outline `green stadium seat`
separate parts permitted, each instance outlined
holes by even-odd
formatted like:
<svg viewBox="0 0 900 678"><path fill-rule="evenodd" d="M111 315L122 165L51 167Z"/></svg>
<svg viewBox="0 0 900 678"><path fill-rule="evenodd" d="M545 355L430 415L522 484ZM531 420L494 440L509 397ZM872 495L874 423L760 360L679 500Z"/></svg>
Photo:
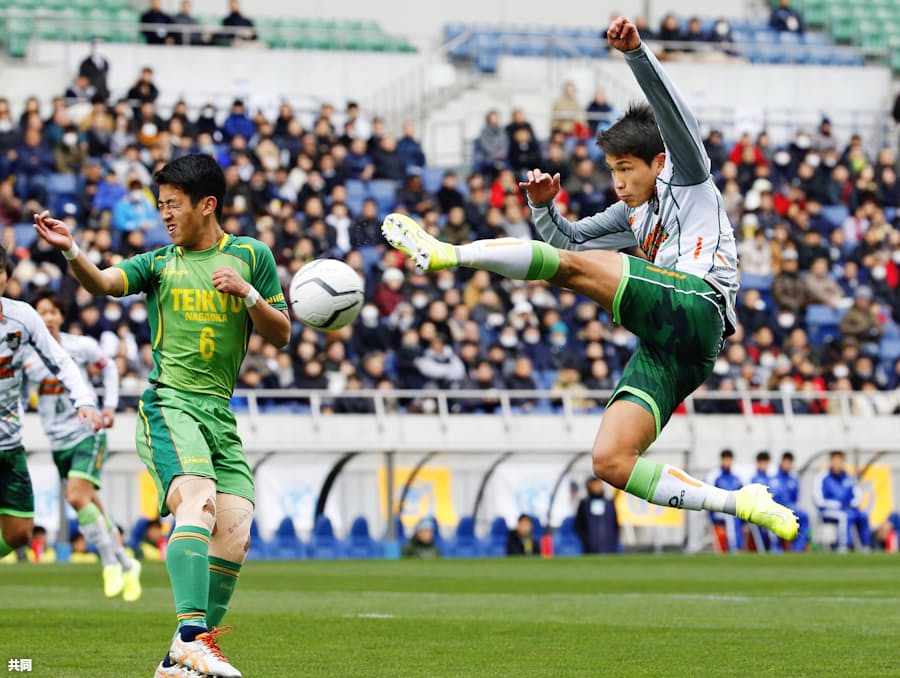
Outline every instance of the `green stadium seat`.
<svg viewBox="0 0 900 678"><path fill-rule="evenodd" d="M124 7L117 10L114 15L114 19L115 23L112 29L110 41L120 43L132 43L138 41L138 35L137 26L140 20L140 16L138 12L131 8Z"/></svg>
<svg viewBox="0 0 900 678"><path fill-rule="evenodd" d="M7 55L14 58L22 58L26 56L28 44L32 36L33 23L30 18L26 18L17 15L8 19L6 28L7 44Z"/></svg>

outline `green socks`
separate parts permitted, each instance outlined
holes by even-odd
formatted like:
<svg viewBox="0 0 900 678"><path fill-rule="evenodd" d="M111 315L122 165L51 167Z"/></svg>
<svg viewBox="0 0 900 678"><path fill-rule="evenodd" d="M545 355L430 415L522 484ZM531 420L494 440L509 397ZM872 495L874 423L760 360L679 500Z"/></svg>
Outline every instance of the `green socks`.
<svg viewBox="0 0 900 678"><path fill-rule="evenodd" d="M4 540L1 533L0 535L0 558L4 557L13 551L13 548L8 545Z"/></svg>
<svg viewBox="0 0 900 678"><path fill-rule="evenodd" d="M459 265L493 272L509 278L524 280L548 280L558 272L560 259L558 251L546 243L538 241L527 241L514 238L500 238L492 240L481 240L456 247L457 258Z"/></svg>
<svg viewBox="0 0 900 678"><path fill-rule="evenodd" d="M206 613L210 579L208 552L211 534L209 530L196 526L178 526L173 530L168 543L166 554L166 564L172 586L179 626L189 625L207 627Z"/></svg>
<svg viewBox="0 0 900 678"><path fill-rule="evenodd" d="M209 589L206 619L210 628L218 626L227 611L229 603L237 585L241 568L241 564L213 556L209 556Z"/></svg>

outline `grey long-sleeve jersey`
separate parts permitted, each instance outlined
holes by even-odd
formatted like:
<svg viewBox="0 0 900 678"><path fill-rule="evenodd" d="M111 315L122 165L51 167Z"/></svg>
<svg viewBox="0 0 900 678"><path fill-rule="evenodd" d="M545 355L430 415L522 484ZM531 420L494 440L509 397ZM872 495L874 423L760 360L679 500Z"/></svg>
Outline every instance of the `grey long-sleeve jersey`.
<svg viewBox="0 0 900 678"><path fill-rule="evenodd" d="M731 334L736 326L735 299L739 286L737 251L732 227L724 209L721 195L710 174L710 160L705 151L697 121L655 57L642 45L638 49L625 53L626 60L653 109L666 150L666 161L657 179L655 198L636 208L630 208L621 201L597 214L572 223L564 218L554 205L531 206L536 228L547 243L560 249L577 250L603 249L620 250L639 245L654 264L702 277L723 295L726 302L726 334Z"/></svg>

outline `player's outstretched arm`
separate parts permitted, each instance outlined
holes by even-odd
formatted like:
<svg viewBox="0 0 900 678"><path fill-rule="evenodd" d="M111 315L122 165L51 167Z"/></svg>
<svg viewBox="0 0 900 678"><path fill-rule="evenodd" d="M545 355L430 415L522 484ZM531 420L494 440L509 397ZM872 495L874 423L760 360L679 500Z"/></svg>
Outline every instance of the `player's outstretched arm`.
<svg viewBox="0 0 900 678"><path fill-rule="evenodd" d="M560 189L560 174L551 175L538 169L527 171L527 181L518 183L521 188L525 190L531 207L534 224L544 241L555 248L572 250L591 249L625 250L638 245L628 223L627 206L620 202L595 215L573 222L569 221L558 211L553 202Z"/></svg>
<svg viewBox="0 0 900 678"><path fill-rule="evenodd" d="M679 183L690 184L702 183L708 178L710 162L703 145L698 123L675 85L669 78L654 55L643 45L637 28L625 18L619 16L610 23L607 34L610 46L624 53L626 61L652 107L673 168L673 177L677 177Z"/></svg>
<svg viewBox="0 0 900 678"><path fill-rule="evenodd" d="M124 295L124 282L120 272L113 269L100 270L77 246L67 226L61 221L50 217L49 212L45 211L34 215L34 227L40 237L50 245L62 251L69 262L70 268L75 278L84 286L87 291L96 296L106 295L119 296Z"/></svg>
<svg viewBox="0 0 900 678"><path fill-rule="evenodd" d="M287 312L279 310L270 305L251 284L242 278L235 269L228 267L220 267L213 272L212 283L216 290L239 297L244 300L255 329L263 338L278 348L284 347L290 340L290 322Z"/></svg>

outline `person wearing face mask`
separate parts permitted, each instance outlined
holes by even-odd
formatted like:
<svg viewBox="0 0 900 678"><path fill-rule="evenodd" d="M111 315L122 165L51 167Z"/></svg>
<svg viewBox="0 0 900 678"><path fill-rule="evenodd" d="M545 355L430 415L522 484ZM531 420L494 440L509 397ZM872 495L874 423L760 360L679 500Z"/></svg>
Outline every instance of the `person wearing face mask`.
<svg viewBox="0 0 900 678"><path fill-rule="evenodd" d="M110 94L107 83L109 68L109 64L107 60L100 52L101 39L96 38L91 41L91 52L81 63L79 67L79 75L86 76L98 95L102 97L105 102L108 99Z"/></svg>
<svg viewBox="0 0 900 678"><path fill-rule="evenodd" d="M883 330L871 311L873 295L871 288L865 285L860 285L855 291L853 304L842 317L839 327L842 337L851 338L861 343L868 342L877 342L881 336Z"/></svg>
<svg viewBox="0 0 900 678"><path fill-rule="evenodd" d="M539 373L543 373L554 369L552 355L548 346L542 339L539 327L526 327L522 334L522 343L520 347L522 356L526 357L530 360L535 371Z"/></svg>
<svg viewBox="0 0 900 678"><path fill-rule="evenodd" d="M122 233L138 229L151 230L162 225L158 212L152 204L143 185L139 179L133 179L128 183L129 192L117 202L113 210L112 223L112 228Z"/></svg>
<svg viewBox="0 0 900 678"><path fill-rule="evenodd" d="M54 149L54 154L57 173L76 175L80 174L87 159L86 152L78 130L73 124L64 129L61 139Z"/></svg>
<svg viewBox="0 0 900 678"><path fill-rule="evenodd" d="M352 342L354 353L358 355L363 355L372 351L388 351L391 347L391 330L381 322L378 308L370 303L366 303L361 310L358 321L353 326L353 333Z"/></svg>

